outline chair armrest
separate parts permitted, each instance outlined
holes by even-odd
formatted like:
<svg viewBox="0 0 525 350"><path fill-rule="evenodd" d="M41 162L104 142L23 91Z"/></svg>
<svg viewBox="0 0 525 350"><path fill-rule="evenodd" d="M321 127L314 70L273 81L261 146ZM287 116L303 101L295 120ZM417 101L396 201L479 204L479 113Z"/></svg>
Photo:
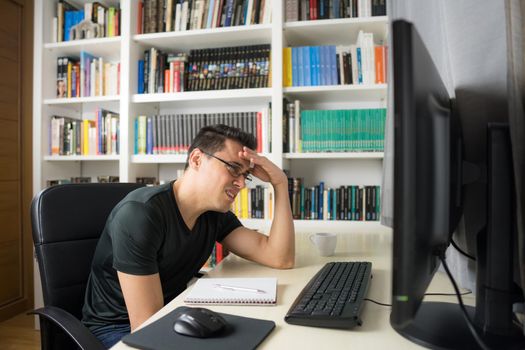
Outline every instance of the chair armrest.
<svg viewBox="0 0 525 350"><path fill-rule="evenodd" d="M81 349L105 350L105 348L102 344L76 317L64 310L53 306L48 306L28 312L28 314L34 314L39 315L39 317L50 321L63 330L70 338L76 342Z"/></svg>

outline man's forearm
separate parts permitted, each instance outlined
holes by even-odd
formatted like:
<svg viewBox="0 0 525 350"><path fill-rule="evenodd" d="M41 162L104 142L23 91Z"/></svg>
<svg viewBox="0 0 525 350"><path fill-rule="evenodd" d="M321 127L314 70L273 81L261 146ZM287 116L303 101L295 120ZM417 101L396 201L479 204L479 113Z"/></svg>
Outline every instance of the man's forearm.
<svg viewBox="0 0 525 350"><path fill-rule="evenodd" d="M291 208L289 200L287 182L274 187L275 204L274 209L274 216L268 240L268 247L276 259L277 265L282 268L292 268L295 262L295 233Z"/></svg>

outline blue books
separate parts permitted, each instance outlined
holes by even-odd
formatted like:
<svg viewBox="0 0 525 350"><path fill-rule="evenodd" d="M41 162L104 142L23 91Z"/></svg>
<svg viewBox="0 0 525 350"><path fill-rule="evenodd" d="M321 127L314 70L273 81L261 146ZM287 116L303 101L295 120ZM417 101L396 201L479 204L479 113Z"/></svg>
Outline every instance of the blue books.
<svg viewBox="0 0 525 350"><path fill-rule="evenodd" d="M138 82L137 93L140 94L144 93L144 60L139 60L138 63Z"/></svg>
<svg viewBox="0 0 525 350"><path fill-rule="evenodd" d="M319 184L318 199L318 203L319 203L318 207L318 211L317 218L321 220L323 219L324 205L323 201L324 199L324 183L322 180Z"/></svg>
<svg viewBox="0 0 525 350"><path fill-rule="evenodd" d="M292 47L292 86L299 86L299 82L298 59L298 47Z"/></svg>
<svg viewBox="0 0 525 350"><path fill-rule="evenodd" d="M212 26L213 17L214 7L215 0L209 0L209 11L207 19L206 28L211 28Z"/></svg>
<svg viewBox="0 0 525 350"><path fill-rule="evenodd" d="M358 79L358 83L361 84L363 83L362 64L362 59L361 48L359 47L357 47L357 63Z"/></svg>
<svg viewBox="0 0 525 350"><path fill-rule="evenodd" d="M303 72L304 76L304 86L311 86L313 85L311 81L311 62L310 47L302 47L302 52L304 64L304 68Z"/></svg>
<svg viewBox="0 0 525 350"><path fill-rule="evenodd" d="M338 83L337 68L337 60L336 47L335 45L331 45L330 47L329 45L329 51L330 71L330 84L333 85L337 85Z"/></svg>
<svg viewBox="0 0 525 350"><path fill-rule="evenodd" d="M148 117L147 120L146 133L147 131L146 140L146 154L153 154L153 134L152 117Z"/></svg>
<svg viewBox="0 0 525 350"><path fill-rule="evenodd" d="M319 84L319 79L318 81L319 74L318 70L319 70L318 56L317 51L318 53L318 47L312 46L310 49L311 61L312 65L311 70L311 82L312 86L318 86Z"/></svg>
<svg viewBox="0 0 525 350"><path fill-rule="evenodd" d="M298 47L298 86L304 86L304 67L303 50L301 46L299 49Z"/></svg>
<svg viewBox="0 0 525 350"><path fill-rule="evenodd" d="M226 16L225 20L224 27L228 27L232 25L232 20L234 8L234 1L232 0L227 0L226 5L226 9L225 7L226 12Z"/></svg>
<svg viewBox="0 0 525 350"><path fill-rule="evenodd" d="M98 57L92 55L85 51L80 51L80 87L81 97L87 97L91 96L91 62Z"/></svg>

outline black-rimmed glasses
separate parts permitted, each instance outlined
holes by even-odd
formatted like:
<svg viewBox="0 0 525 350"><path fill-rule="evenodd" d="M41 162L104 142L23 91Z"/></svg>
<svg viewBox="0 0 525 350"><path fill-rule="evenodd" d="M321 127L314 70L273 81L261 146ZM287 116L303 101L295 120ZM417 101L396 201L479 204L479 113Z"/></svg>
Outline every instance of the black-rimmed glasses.
<svg viewBox="0 0 525 350"><path fill-rule="evenodd" d="M242 173L242 169L239 165L228 162L214 155L209 153L202 150L200 151L203 152L203 153L224 163L226 167L229 172L233 177L237 178L242 175L245 179L247 181L252 181L252 177L250 173L247 171Z"/></svg>

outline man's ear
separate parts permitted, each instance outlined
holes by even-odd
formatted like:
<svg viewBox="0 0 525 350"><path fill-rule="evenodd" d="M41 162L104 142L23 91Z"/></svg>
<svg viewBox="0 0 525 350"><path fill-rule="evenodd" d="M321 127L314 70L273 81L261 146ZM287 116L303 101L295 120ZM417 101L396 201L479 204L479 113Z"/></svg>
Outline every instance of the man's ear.
<svg viewBox="0 0 525 350"><path fill-rule="evenodd" d="M197 148L196 148L190 153L188 161L189 165L192 169L198 169L200 166L202 161L203 153Z"/></svg>

